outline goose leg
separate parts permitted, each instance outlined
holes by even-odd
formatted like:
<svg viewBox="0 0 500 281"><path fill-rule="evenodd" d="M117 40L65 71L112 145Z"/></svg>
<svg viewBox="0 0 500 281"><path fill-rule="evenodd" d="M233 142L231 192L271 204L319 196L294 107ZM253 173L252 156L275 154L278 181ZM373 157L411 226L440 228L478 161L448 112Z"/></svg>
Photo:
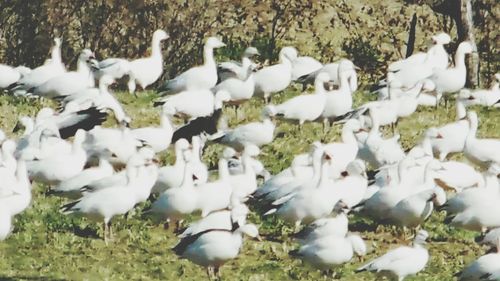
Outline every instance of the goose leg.
<svg viewBox="0 0 500 281"><path fill-rule="evenodd" d="M221 276L219 268L219 266L215 266L214 268L214 272L216 279L217 280L221 280Z"/></svg>
<svg viewBox="0 0 500 281"><path fill-rule="evenodd" d="M213 267L209 266L206 268L206 272L209 280L212 280L212 268Z"/></svg>
<svg viewBox="0 0 500 281"><path fill-rule="evenodd" d="M108 231L108 224L105 219L104 224L104 240L106 245L108 245L108 235L107 237Z"/></svg>
<svg viewBox="0 0 500 281"><path fill-rule="evenodd" d="M109 239L112 240L113 240L113 234L111 221L108 222L108 223Z"/></svg>

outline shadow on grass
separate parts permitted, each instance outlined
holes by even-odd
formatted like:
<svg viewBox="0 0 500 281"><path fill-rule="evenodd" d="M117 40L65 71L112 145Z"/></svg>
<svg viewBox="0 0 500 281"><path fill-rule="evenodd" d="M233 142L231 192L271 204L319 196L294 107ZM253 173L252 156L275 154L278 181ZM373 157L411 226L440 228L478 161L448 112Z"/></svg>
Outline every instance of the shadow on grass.
<svg viewBox="0 0 500 281"><path fill-rule="evenodd" d="M87 226L87 227L84 228L76 227L73 229L73 233L77 236L84 238L98 239L102 239L101 238L98 233L97 230ZM0 281L2 280L1 278Z"/></svg>

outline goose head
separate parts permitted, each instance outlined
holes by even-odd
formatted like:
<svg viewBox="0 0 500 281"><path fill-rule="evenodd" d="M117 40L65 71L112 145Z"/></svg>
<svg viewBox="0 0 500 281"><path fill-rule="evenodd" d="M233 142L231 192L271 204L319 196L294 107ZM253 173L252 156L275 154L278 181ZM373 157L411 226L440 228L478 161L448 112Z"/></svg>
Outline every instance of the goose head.
<svg viewBox="0 0 500 281"><path fill-rule="evenodd" d="M93 60L95 60L95 54L89 49L83 49L79 56L79 61L87 63L89 63Z"/></svg>
<svg viewBox="0 0 500 281"><path fill-rule="evenodd" d="M183 139L179 139L175 144L175 149L176 155L177 157L181 156L182 152L188 150L189 150L190 146L189 142L186 139L182 138Z"/></svg>
<svg viewBox="0 0 500 281"><path fill-rule="evenodd" d="M225 159L238 159L236 150L230 147L226 147L223 151L221 157Z"/></svg>
<svg viewBox="0 0 500 281"><path fill-rule="evenodd" d="M260 149L255 145L251 144L246 144L243 153L243 155L250 157L257 157L260 153Z"/></svg>
<svg viewBox="0 0 500 281"><path fill-rule="evenodd" d="M35 120L36 123L41 121L47 118L51 117L55 115L53 109L48 107L43 107L37 114Z"/></svg>
<svg viewBox="0 0 500 281"><path fill-rule="evenodd" d="M287 46L289 47L283 47L280 52L279 54L280 62L282 62L285 60L287 60L291 62L297 58L298 57L298 53L296 49L293 47Z"/></svg>
<svg viewBox="0 0 500 281"><path fill-rule="evenodd" d="M115 83L115 81L112 76L107 75L103 75L99 81L99 88L102 89L106 89L114 83Z"/></svg>
<svg viewBox="0 0 500 281"><path fill-rule="evenodd" d="M338 200L333 209L333 213L337 214L348 213L350 209L348 205L342 200Z"/></svg>
<svg viewBox="0 0 500 281"><path fill-rule="evenodd" d="M257 48L253 47L247 47L244 52L243 55L243 57L248 58L252 58L254 56L259 56L260 54Z"/></svg>
<svg viewBox="0 0 500 281"><path fill-rule="evenodd" d="M259 239L259 233L258 228L256 225L252 224L245 224L241 226L236 222L237 227L238 227L236 231L237 231L250 237Z"/></svg>
<svg viewBox="0 0 500 281"><path fill-rule="evenodd" d="M469 54L473 52L473 48L472 44L468 41L464 41L459 44L457 51L457 53L464 54Z"/></svg>
<svg viewBox="0 0 500 281"><path fill-rule="evenodd" d="M422 229L418 231L414 239L413 243L416 245L422 245L426 243L426 241L429 236L428 232Z"/></svg>
<svg viewBox="0 0 500 281"><path fill-rule="evenodd" d="M61 46L61 42L62 42L61 38L57 37L56 37L53 39L54 43L54 47L60 48L59 47Z"/></svg>
<svg viewBox="0 0 500 281"><path fill-rule="evenodd" d="M324 72L322 72L318 74L315 79L315 88L317 89L321 89L321 88L325 89L329 89L330 87L330 83L327 83L330 81L330 77L328 73Z"/></svg>
<svg viewBox="0 0 500 281"><path fill-rule="evenodd" d="M148 147L143 147L139 149L138 153L143 159L145 165L152 165L158 162L156 158L155 157L155 151Z"/></svg>
<svg viewBox="0 0 500 281"><path fill-rule="evenodd" d="M451 38L448 34L443 32L435 35L431 37L433 43L437 45L445 45L450 43L451 42Z"/></svg>
<svg viewBox="0 0 500 281"><path fill-rule="evenodd" d="M230 101L231 97L229 92L224 90L219 90L215 95L215 99L214 103L215 109L219 109L222 108L224 102L226 102Z"/></svg>
<svg viewBox="0 0 500 281"><path fill-rule="evenodd" d="M24 135L26 135L32 132L34 128L34 123L33 119L27 116L21 116L13 129L13 133L14 133L18 132L21 128L25 128L25 132ZM1 134L3 133L0 133L0 144L2 140Z"/></svg>
<svg viewBox="0 0 500 281"><path fill-rule="evenodd" d="M82 146L80 145L85 141L87 132L86 131L82 129L78 129L76 133L75 134L73 142L76 145Z"/></svg>
<svg viewBox="0 0 500 281"><path fill-rule="evenodd" d="M445 191L442 188L438 187L434 189L430 199L427 201L431 201L433 202L435 206L441 206L445 204L447 199Z"/></svg>
<svg viewBox="0 0 500 281"><path fill-rule="evenodd" d="M205 45L205 47L212 49L216 48L220 48L226 46L226 44L222 42L219 38L215 37L209 37L206 42Z"/></svg>
<svg viewBox="0 0 500 281"><path fill-rule="evenodd" d="M165 40L169 38L169 37L168 33L163 30L159 29L153 33L153 41L159 42Z"/></svg>
<svg viewBox="0 0 500 281"><path fill-rule="evenodd" d="M367 178L366 170L366 166L363 161L362 161L358 159L353 161L347 165L346 170L347 175L357 175Z"/></svg>

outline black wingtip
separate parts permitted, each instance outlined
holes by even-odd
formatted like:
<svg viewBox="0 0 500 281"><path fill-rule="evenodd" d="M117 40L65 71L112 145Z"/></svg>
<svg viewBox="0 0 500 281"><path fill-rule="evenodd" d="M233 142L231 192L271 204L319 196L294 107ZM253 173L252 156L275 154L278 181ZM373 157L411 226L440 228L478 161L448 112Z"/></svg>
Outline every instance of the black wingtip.
<svg viewBox="0 0 500 281"><path fill-rule="evenodd" d="M361 268L357 269L353 272L358 273L366 271L368 271L364 268Z"/></svg>
<svg viewBox="0 0 500 281"><path fill-rule="evenodd" d="M445 218L444 223L446 224L450 224L453 220L455 218L454 214L453 216L449 216Z"/></svg>
<svg viewBox="0 0 500 281"><path fill-rule="evenodd" d="M69 211L76 205L81 201L79 200L77 201L75 201L62 206L60 209L62 212L67 212Z"/></svg>
<svg viewBox="0 0 500 281"><path fill-rule="evenodd" d="M301 256L298 249L293 250L289 251L289 256L293 257L297 257L296 258Z"/></svg>
<svg viewBox="0 0 500 281"><path fill-rule="evenodd" d="M156 107L162 106L166 103L163 101L157 101L153 103L153 106Z"/></svg>

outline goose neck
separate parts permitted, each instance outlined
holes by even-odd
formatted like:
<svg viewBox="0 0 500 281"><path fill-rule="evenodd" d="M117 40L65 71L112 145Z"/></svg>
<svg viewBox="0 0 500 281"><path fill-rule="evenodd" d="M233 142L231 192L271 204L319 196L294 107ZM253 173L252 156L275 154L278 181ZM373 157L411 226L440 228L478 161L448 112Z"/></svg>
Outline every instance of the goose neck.
<svg viewBox="0 0 500 281"><path fill-rule="evenodd" d="M214 52L212 47L206 46L205 45L203 55L204 53L204 65L207 66L216 67L216 65L214 57Z"/></svg>
<svg viewBox="0 0 500 281"><path fill-rule="evenodd" d="M173 129L173 126L170 117L166 114L162 114L160 120L160 126L165 129Z"/></svg>
<svg viewBox="0 0 500 281"><path fill-rule="evenodd" d="M51 51L51 60L53 64L61 64L62 62L61 56L61 52L60 45L58 45L58 44L54 46Z"/></svg>
<svg viewBox="0 0 500 281"><path fill-rule="evenodd" d="M457 99L456 108L456 120L460 120L466 117L467 112L465 107L464 103Z"/></svg>
<svg viewBox="0 0 500 281"><path fill-rule="evenodd" d="M318 182L318 187L322 187L325 186L329 179L329 170L330 168L329 161L324 161L321 166L321 170L314 182Z"/></svg>
<svg viewBox="0 0 500 281"><path fill-rule="evenodd" d="M186 188L192 187L193 185L193 175L191 167L192 166L188 163L187 163L184 168L183 180L181 186L181 187ZM181 158L183 157L178 157Z"/></svg>
<svg viewBox="0 0 500 281"><path fill-rule="evenodd" d="M161 39L153 37L151 50L151 56L159 59L162 60Z"/></svg>
<svg viewBox="0 0 500 281"><path fill-rule="evenodd" d="M478 123L477 117L473 118L470 118L469 123L470 121L470 124L469 133L467 137L470 138L475 138L477 133Z"/></svg>
<svg viewBox="0 0 500 281"><path fill-rule="evenodd" d="M357 140L352 129L348 127L344 126L344 127L342 130L342 134L341 136L343 143L348 144L357 144Z"/></svg>
<svg viewBox="0 0 500 281"><path fill-rule="evenodd" d="M458 69L464 69L464 71L466 67L465 64L465 54L459 49L458 49L455 55L455 68Z"/></svg>

